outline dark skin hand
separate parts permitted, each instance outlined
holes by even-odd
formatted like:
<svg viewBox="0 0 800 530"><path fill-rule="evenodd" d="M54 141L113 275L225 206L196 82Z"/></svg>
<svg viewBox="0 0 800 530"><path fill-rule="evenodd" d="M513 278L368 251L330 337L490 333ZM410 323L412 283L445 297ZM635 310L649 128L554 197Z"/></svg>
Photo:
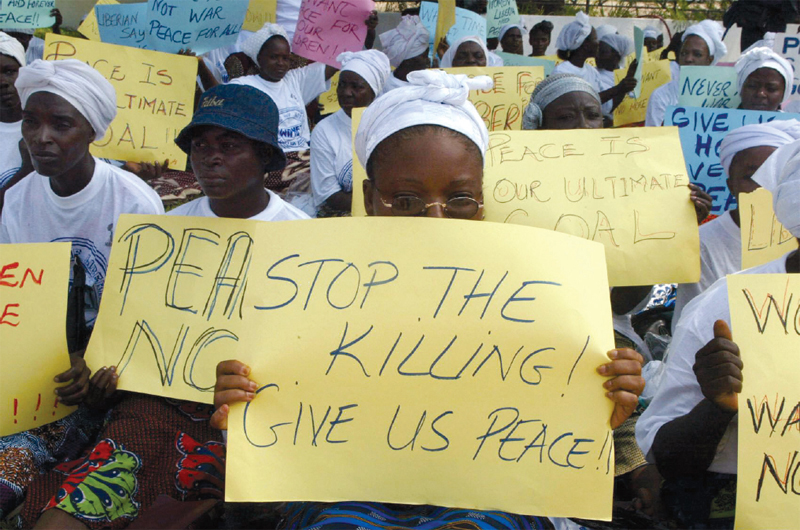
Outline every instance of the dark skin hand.
<svg viewBox="0 0 800 530"><path fill-rule="evenodd" d="M365 49L372 49L373 47L376 36L376 29L378 25L379 21L378 12L375 10L371 11L369 16L365 23L367 27L367 33L365 38L364 45Z"/></svg>
<svg viewBox="0 0 800 530"><path fill-rule="evenodd" d="M89 382L89 387L85 402L87 406L98 409L103 408L108 399L113 395L117 388L119 376L116 372L116 366L103 367L92 376Z"/></svg>
<svg viewBox="0 0 800 530"><path fill-rule="evenodd" d="M133 173L146 182L155 179L160 178L169 168L169 161L167 158L163 163L155 162L126 162L122 168Z"/></svg>
<svg viewBox="0 0 800 530"><path fill-rule="evenodd" d="M54 17L55 21L51 28L53 33L60 34L60 28L63 22L63 17L59 9L55 8L51 10L50 15Z"/></svg>
<svg viewBox="0 0 800 530"><path fill-rule="evenodd" d="M66 405L77 405L81 403L88 394L89 388L88 384L91 371L87 366L83 358L84 350L70 355L71 368L66 371L53 377L56 383L67 383L66 385L58 388L55 391L58 401Z"/></svg>
<svg viewBox="0 0 800 530"><path fill-rule="evenodd" d="M622 101L627 93L635 89L637 84L637 82L634 76L638 63L635 59L629 66L626 76L619 84L599 93L602 102L604 103L612 99L614 103L613 107L616 108Z"/></svg>

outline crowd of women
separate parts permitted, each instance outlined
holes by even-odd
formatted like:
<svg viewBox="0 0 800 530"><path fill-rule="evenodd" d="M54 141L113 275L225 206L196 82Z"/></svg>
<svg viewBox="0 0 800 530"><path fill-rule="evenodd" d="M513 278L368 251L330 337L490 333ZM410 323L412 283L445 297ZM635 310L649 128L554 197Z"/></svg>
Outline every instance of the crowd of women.
<svg viewBox="0 0 800 530"><path fill-rule="evenodd" d="M431 506L393 505L373 502L222 504L225 481L225 433L230 404L256 399L248 365L234 359L218 364L213 406L117 390L116 367L88 366L82 358L99 308L115 224L121 213L163 214L176 215L283 221L348 214L352 206L353 162L365 167L364 206L369 216L419 216L479 220L483 218L482 176L488 137L486 126L468 99L470 90L491 88L491 77L452 75L434 67L499 67L503 60L477 35L431 47L431 37L418 17L408 13L393 30L379 34L382 51L368 49L339 55L338 111L320 121L314 102L328 87L336 68L294 57L286 29L274 23L240 37L237 46L199 58L200 80L193 118L174 141L190 158L187 169L98 159L89 153L92 141L102 138L117 113L115 89L100 73L78 60L44 61L24 49L30 39L11 31L0 33L0 243L71 241L73 250L67 329L71 369L55 376L59 402L80 407L63 420L0 439L0 526L18 528L125 528L200 524L239 528L580 528L627 527L732 528L737 464L737 396L746 370L731 336L725 276L742 270L738 211L734 209L706 223L712 200L699 186L689 185L686 200L695 204L701 243L701 280L677 287L677 302L657 299L664 286L613 288L610 295L617 346L597 370L614 411L609 419L616 441L615 522L605 523ZM633 46L630 39L580 13L556 37L560 65L534 91L523 115L524 130L593 129L608 126L614 109L636 85L634 62L621 82L615 84L613 71L624 66ZM776 218L800 239L800 121L784 120L736 128L725 137L719 152L730 192L737 197L762 185L773 193ZM762 41L745 50L735 65L744 109L779 113L792 88L793 67ZM673 79L650 97L646 125L661 126L667 106L677 104L680 66L717 64L726 54L721 25L707 19L674 36L662 53L673 56ZM675 304L670 345L664 358L651 352L631 317L654 305ZM497 43L505 53L521 54L526 34L535 57L545 55L554 25L544 20L528 31L520 25L502 27ZM796 251L744 273L799 273L800 257ZM653 51L664 42L661 30L645 28L645 45ZM365 108L354 138L351 129L353 108ZM371 15L366 46L371 48L378 16Z"/></svg>

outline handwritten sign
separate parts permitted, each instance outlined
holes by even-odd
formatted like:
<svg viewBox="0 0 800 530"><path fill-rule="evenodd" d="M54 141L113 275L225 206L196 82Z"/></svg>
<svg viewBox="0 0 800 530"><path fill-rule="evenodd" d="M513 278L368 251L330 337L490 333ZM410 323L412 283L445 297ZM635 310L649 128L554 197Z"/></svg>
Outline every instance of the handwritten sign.
<svg viewBox="0 0 800 530"><path fill-rule="evenodd" d="M794 76L791 93L788 103L784 103L784 109L788 109L792 111L797 108L800 108L800 92L797 90L800 85L800 72L798 72L800 53L800 37L795 34L778 33L775 38L774 51L792 63L794 70Z"/></svg>
<svg viewBox="0 0 800 530"><path fill-rule="evenodd" d="M363 217L367 216L364 204L363 181L368 178L365 169L361 164L355 151L355 139L362 114L366 108L354 108L351 113L351 117L352 152L353 161L352 188L351 215L354 217Z"/></svg>
<svg viewBox="0 0 800 530"><path fill-rule="evenodd" d="M185 167L186 155L174 143L174 139L191 120L198 59L133 48L93 42L49 33L46 37L44 56L45 60L79 59L94 67L114 86L117 96L117 115L104 138L93 142L91 152L98 157L139 162L153 162L168 159L170 167Z"/></svg>
<svg viewBox="0 0 800 530"><path fill-rule="evenodd" d="M486 38L499 38L500 29L507 24L516 24L520 22L520 18L517 5L516 0L489 0L487 6L487 29ZM526 39L525 34L522 39Z"/></svg>
<svg viewBox="0 0 800 530"><path fill-rule="evenodd" d="M265 23L276 23L277 0L250 0L248 9L242 29L249 31L255 32L261 29Z"/></svg>
<svg viewBox="0 0 800 530"><path fill-rule="evenodd" d="M75 407L59 405L55 398L54 390L64 384L56 384L52 378L70 368L66 337L66 321L70 263L70 245L66 243L46 243L48 244L0 245L0 436L21 432L61 419L74 411Z"/></svg>
<svg viewBox="0 0 800 530"><path fill-rule="evenodd" d="M486 19L474 12L461 8L455 8L456 15L455 24L451 26L447 34L447 42L452 45L459 40L464 37L477 35L483 39L486 34ZM438 42L434 40L436 35L439 4L436 3L423 1L420 5L420 18L430 35L431 51L431 55L435 52Z"/></svg>
<svg viewBox="0 0 800 530"><path fill-rule="evenodd" d="M96 22L101 41L110 44L129 46L145 49L149 47L146 41L146 31L147 5L143 3L137 4L120 4L98 5L93 10L96 14Z"/></svg>
<svg viewBox="0 0 800 530"><path fill-rule="evenodd" d="M493 79L494 85L492 89L470 91L470 100L475 106L485 123L489 131L500 130L521 130L524 110L530 99L531 94L535 88L544 78L544 71L542 67L462 67L445 69L448 73L457 74L465 74L471 77L479 75L488 75Z"/></svg>
<svg viewBox="0 0 800 530"><path fill-rule="evenodd" d="M190 49L198 55L217 48L234 44L242 27L248 7L248 0L147 0L147 43L151 49L172 53L175 53L182 49Z"/></svg>
<svg viewBox="0 0 800 530"><path fill-rule="evenodd" d="M728 108L735 109L742 103L739 95L735 68L719 66L685 66L680 68L679 105L683 106L713 108Z"/></svg>
<svg viewBox="0 0 800 530"><path fill-rule="evenodd" d="M638 98L631 98L628 94L614 112L614 126L618 127L645 122L646 112L649 99L654 91L671 80L671 74L668 60L653 62L645 62L642 67L641 92ZM627 69L615 70L615 83L619 83L627 76Z"/></svg>
<svg viewBox="0 0 800 530"><path fill-rule="evenodd" d="M55 22L55 18L50 15L51 10L55 8L55 0L0 0L0 28L13 29L34 29L52 26Z"/></svg>
<svg viewBox="0 0 800 530"><path fill-rule="evenodd" d="M373 0L303 0L292 44L292 52L302 57L339 68L340 64L335 58L344 51L362 51L367 31L365 22L374 7Z"/></svg>
<svg viewBox="0 0 800 530"><path fill-rule="evenodd" d="M615 286L697 282L700 274L699 241L695 211L689 198L688 177L680 153L680 143L676 128L641 128L641 129L545 131L508 131L491 133L485 161L484 194L486 220L507 223L523 224L559 231L601 243L605 246L610 285Z"/></svg>
<svg viewBox="0 0 800 530"><path fill-rule="evenodd" d="M338 70L330 80L331 85L329 90L319 96L319 102L322 106L321 115L328 115L337 112L340 108L337 91L338 89L339 74Z"/></svg>
<svg viewBox="0 0 800 530"><path fill-rule="evenodd" d="M436 30L434 36L434 46L431 48L435 50L441 40L445 37L456 22L456 9L455 0L438 0L436 26Z"/></svg>
<svg viewBox="0 0 800 530"><path fill-rule="evenodd" d="M635 59L638 61L634 76L637 82L637 85L633 92L634 99L640 98L643 87L643 82L642 84L645 51L644 44L644 32L639 28L634 26L634 41Z"/></svg>
<svg viewBox="0 0 800 530"><path fill-rule="evenodd" d="M739 194L739 202L742 249L742 269L748 269L777 259L793 249L797 248L797 240L776 218L773 208L773 196L767 189L759 188L755 192Z"/></svg>
<svg viewBox="0 0 800 530"><path fill-rule="evenodd" d="M539 66L543 67L545 76L549 76L556 64L555 61L553 61L537 57L531 57L503 52L499 52L495 51L494 53L503 59L504 66L508 67L509 66Z"/></svg>
<svg viewBox="0 0 800 530"><path fill-rule="evenodd" d="M85 19L78 28L78 31L86 38L100 43L101 39L97 22L96 11L96 6L107 5L117 5L120 3L116 0L97 0L95 6L88 13Z"/></svg>
<svg viewBox="0 0 800 530"><path fill-rule="evenodd" d="M733 337L739 347L744 365L744 384L739 399L737 487L735 528L743 530L793 529L800 518L800 419L800 391L797 384L800 379L800 335L797 328L797 316L800 306L800 279L797 274L743 275L727 276Z"/></svg>
<svg viewBox="0 0 800 530"><path fill-rule="evenodd" d="M743 125L768 122L774 120L800 119L799 114L724 109L675 107L669 106L666 111L665 124L678 126L687 170L692 182L702 187L713 199L712 213L719 214L732 208L735 203L735 199L728 189L725 182L727 177L719 160L719 146L727 132Z"/></svg>

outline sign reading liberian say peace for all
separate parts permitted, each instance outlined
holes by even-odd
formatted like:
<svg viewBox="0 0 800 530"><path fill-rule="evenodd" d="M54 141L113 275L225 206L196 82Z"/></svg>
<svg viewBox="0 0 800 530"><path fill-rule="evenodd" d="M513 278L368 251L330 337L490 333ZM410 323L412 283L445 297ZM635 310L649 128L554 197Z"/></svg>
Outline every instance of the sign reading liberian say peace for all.
<svg viewBox="0 0 800 530"><path fill-rule="evenodd" d="M394 218L352 218L264 223L238 220L159 216L121 216L116 230L103 302L87 356L87 363L118 366L121 389L211 402L217 362L235 357L248 364L259 387L255 402L233 406L229 421L226 497L234 501L309 500L365 500L498 509L518 513L608 518L611 514L614 442L607 425L612 406L595 370L614 343L602 246L546 230L471 221ZM569 496L578 483L593 495ZM340 234L347 233L351 244L341 245Z"/></svg>

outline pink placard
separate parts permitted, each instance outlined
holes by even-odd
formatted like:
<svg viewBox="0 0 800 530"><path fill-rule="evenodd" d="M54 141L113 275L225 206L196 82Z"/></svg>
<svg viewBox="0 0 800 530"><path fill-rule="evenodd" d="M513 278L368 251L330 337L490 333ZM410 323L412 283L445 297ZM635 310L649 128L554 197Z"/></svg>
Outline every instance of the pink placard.
<svg viewBox="0 0 800 530"><path fill-rule="evenodd" d="M303 0L292 45L292 52L305 58L339 68L340 64L336 60L336 56L345 51L362 51L367 31L365 22L374 8L374 0Z"/></svg>

